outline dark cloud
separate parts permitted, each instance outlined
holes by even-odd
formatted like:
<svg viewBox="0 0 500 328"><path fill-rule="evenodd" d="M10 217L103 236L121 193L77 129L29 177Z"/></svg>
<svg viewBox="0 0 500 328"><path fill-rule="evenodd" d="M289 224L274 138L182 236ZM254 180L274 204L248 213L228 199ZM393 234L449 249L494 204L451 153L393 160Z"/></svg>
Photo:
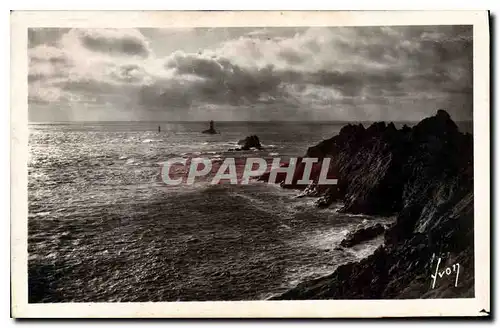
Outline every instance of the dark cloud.
<svg viewBox="0 0 500 328"><path fill-rule="evenodd" d="M30 60L31 63L46 62L47 62L54 65L64 65L68 64L69 60L66 56L62 55L55 55L47 58L31 57Z"/></svg>
<svg viewBox="0 0 500 328"><path fill-rule="evenodd" d="M46 63L56 66L69 64L70 60L67 55L67 54L62 51L58 48L50 46L41 45L34 48L30 49L28 53L29 63L35 65L41 63L41 64Z"/></svg>
<svg viewBox="0 0 500 328"><path fill-rule="evenodd" d="M204 57L200 55L176 53L166 61L166 67L174 70L177 76L191 76L195 79L189 83L189 89L188 93L183 93L186 97L181 97L182 101L186 101L187 95L195 101L206 101L212 103L225 103L233 105L262 102L261 95L267 95L266 99L277 96L279 92L280 79L274 71L272 66L268 66L260 69L246 69L232 63L227 58L215 57ZM172 89L170 86L170 90L163 92L164 99L171 101L172 96L167 96ZM175 92L174 100L179 100L176 89Z"/></svg>
<svg viewBox="0 0 500 328"><path fill-rule="evenodd" d="M66 75L60 72L29 72L28 75L28 82L45 81L56 78L64 78Z"/></svg>
<svg viewBox="0 0 500 328"><path fill-rule="evenodd" d="M152 85L142 86L140 89L138 94L139 104L144 107L154 110L159 109L167 110L173 107L180 107L185 108L191 105L194 100L194 94L191 87L189 89L178 83L171 83L170 81L168 87L159 83Z"/></svg>
<svg viewBox="0 0 500 328"><path fill-rule="evenodd" d="M107 33L101 33L101 31L91 31L83 30L80 35L81 40L83 45L90 50L97 52L107 53L109 54L128 55L144 57L149 57L149 50L143 38L141 38L135 35L123 35Z"/></svg>
<svg viewBox="0 0 500 328"><path fill-rule="evenodd" d="M354 96L360 93L361 89L368 87L377 89L396 88L398 84L402 82L403 78L401 74L389 70L367 71L363 71L359 72L355 71L344 71L346 72L321 70L303 76L303 82L324 86L333 87L343 92L347 96Z"/></svg>
<svg viewBox="0 0 500 328"><path fill-rule="evenodd" d="M121 86L104 81L90 78L85 79L80 79L61 81L53 83L53 85L59 87L64 90L79 94L85 93L86 94L101 94L112 93L118 91Z"/></svg>
<svg viewBox="0 0 500 328"><path fill-rule="evenodd" d="M31 48L35 47L39 45L46 45L55 46L62 36L70 30L69 28L28 28L28 47Z"/></svg>
<svg viewBox="0 0 500 328"><path fill-rule="evenodd" d="M209 58L194 54L186 54L177 52L167 60L165 66L170 69L175 69L177 74L182 75L190 74L205 78L214 79L222 79L233 71L237 67L228 60L224 58L219 58L215 57Z"/></svg>
<svg viewBox="0 0 500 328"><path fill-rule="evenodd" d="M70 65L71 62L67 55L59 49L51 46L40 45L29 50L28 54L29 58L28 65L28 82L45 81L54 78L62 78L66 76L65 72Z"/></svg>
<svg viewBox="0 0 500 328"><path fill-rule="evenodd" d="M472 91L472 29L467 27L451 28L425 27L389 27L343 28L343 34L337 36L335 28L331 39L319 38L304 39L303 46L295 46L288 38L286 46L277 47L276 57L284 60L288 66L285 70L270 64L264 68L237 65L238 57L209 56L203 53L188 54L179 52L168 58L164 67L174 70L177 76L189 76L193 78L185 87L167 85L156 99L155 104L168 103L191 104L195 101L217 104L238 105L252 103L256 104L285 102L291 105L302 99L315 103L334 103L348 105L376 104L380 106L389 106L395 101L418 95L423 98L433 94L447 94L468 93ZM352 65L327 65L313 70L307 66L307 53L313 50L318 52L317 62L325 59L325 50L329 49L342 60L352 61ZM255 39L250 43L245 37L237 41L251 58L266 58L264 48ZM327 99L328 90L336 97ZM260 37L265 31L254 34ZM243 55L237 51L234 56Z"/></svg>
<svg viewBox="0 0 500 328"><path fill-rule="evenodd" d="M122 30L110 29L80 29L58 28L30 28L28 31L28 47L31 48L41 45L57 47L62 37L68 33L74 32L86 48L93 51L111 54L131 55L145 57L149 55L150 51L145 39L140 32L134 33L123 33L119 31L130 31L127 29Z"/></svg>
<svg viewBox="0 0 500 328"><path fill-rule="evenodd" d="M279 56L284 59L287 63L294 65L300 64L304 62L305 59L303 55L293 51L291 51L288 49L284 49L279 52Z"/></svg>

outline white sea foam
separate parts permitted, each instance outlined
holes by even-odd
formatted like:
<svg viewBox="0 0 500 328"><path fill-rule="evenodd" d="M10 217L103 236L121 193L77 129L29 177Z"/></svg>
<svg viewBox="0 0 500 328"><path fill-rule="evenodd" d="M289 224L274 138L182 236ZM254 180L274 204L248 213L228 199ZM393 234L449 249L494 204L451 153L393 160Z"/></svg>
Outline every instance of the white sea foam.
<svg viewBox="0 0 500 328"><path fill-rule="evenodd" d="M346 230L341 228L332 228L325 231L318 232L314 232L312 235L307 233L304 237L306 243L315 248L322 249L322 250L333 249L342 241L346 234Z"/></svg>
<svg viewBox="0 0 500 328"><path fill-rule="evenodd" d="M32 214L29 214L29 217L42 217L47 216L51 214L51 212L47 211L49 212L40 212Z"/></svg>
<svg viewBox="0 0 500 328"><path fill-rule="evenodd" d="M384 238L383 234L373 239L354 246L346 249L346 252L351 254L355 256L357 259L361 259L365 258L373 253L379 246L383 244L384 240Z"/></svg>

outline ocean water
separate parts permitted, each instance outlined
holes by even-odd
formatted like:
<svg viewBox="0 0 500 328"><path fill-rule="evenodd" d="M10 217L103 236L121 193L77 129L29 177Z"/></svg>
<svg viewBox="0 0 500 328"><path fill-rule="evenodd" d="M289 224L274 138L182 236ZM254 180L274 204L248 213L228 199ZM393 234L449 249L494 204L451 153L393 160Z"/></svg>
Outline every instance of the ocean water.
<svg viewBox="0 0 500 328"><path fill-rule="evenodd" d="M319 209L314 206L314 198L296 198L299 192L255 181L247 185L212 185L201 179L193 185L168 186L161 181L161 163L172 157L207 157L219 162L225 157L282 157L301 156L311 146L338 133L340 124L258 122L222 122L216 124L218 135L206 135L199 132L207 128L206 123L167 123L108 122L104 123L30 124L28 178L29 216L28 220L29 282L29 302L116 302L234 300L259 300L287 290L301 281L330 273L339 265L368 256L383 241L379 238L346 250L338 249L339 243L348 232L360 226L378 222L389 223L392 218L339 214L337 205L327 209ZM236 146L236 141L252 134L258 135L265 149L260 151L227 151ZM157 132L160 123L162 130Z"/></svg>

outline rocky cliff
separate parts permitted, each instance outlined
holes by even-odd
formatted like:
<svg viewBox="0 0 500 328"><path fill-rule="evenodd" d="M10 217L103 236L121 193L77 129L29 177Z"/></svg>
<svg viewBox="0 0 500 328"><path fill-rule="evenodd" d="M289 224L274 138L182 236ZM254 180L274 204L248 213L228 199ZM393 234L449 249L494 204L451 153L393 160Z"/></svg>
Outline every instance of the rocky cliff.
<svg viewBox="0 0 500 328"><path fill-rule="evenodd" d="M398 130L392 123L375 123L365 129L362 125L345 125L339 134L308 149L305 157L331 158L332 168L338 174L339 184L326 190L319 190L313 185L308 188L308 194L321 196L317 202L319 206L328 206L335 201L342 201L344 212L380 215L397 214L396 222L385 231L384 238L385 242L375 253L359 262L349 263L341 266L328 276L302 283L274 299L366 299L392 298L474 297L474 250L473 229L474 209L473 186L473 144L471 135L461 133L446 111L440 110L433 116L425 119L411 128L406 126ZM435 275L439 261L438 274L435 282L431 275Z"/></svg>

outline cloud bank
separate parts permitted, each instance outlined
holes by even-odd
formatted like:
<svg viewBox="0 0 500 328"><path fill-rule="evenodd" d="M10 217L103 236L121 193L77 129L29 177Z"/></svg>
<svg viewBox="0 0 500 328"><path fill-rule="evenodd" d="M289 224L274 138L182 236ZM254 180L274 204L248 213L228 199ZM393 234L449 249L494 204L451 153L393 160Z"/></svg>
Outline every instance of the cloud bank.
<svg viewBox="0 0 500 328"><path fill-rule="evenodd" d="M131 119L204 120L418 120L444 107L457 119L472 119L472 28L463 26L410 26L397 27L269 28L230 32L230 37L194 52L179 50L160 57L154 49L174 39L167 34L149 33L134 29L30 29L29 34L29 119L41 121L62 120L126 120ZM190 31L182 41L196 43L200 37L199 31ZM216 29L215 33L227 33L227 29Z"/></svg>

